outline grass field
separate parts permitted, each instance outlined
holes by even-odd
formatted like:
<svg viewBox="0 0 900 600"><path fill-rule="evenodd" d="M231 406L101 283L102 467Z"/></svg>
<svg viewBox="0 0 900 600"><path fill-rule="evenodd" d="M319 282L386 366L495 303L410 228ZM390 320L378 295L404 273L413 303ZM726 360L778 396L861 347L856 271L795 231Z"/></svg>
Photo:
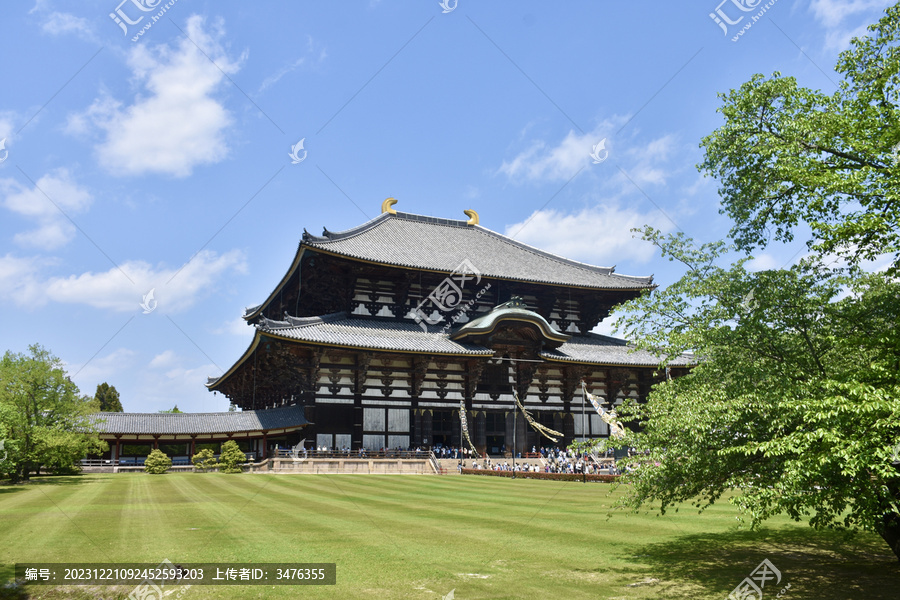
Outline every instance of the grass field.
<svg viewBox="0 0 900 600"><path fill-rule="evenodd" d="M607 517L615 498L607 484L586 484L470 476L244 475L173 473L162 476L130 474L43 478L24 486L0 486L0 581L11 579L15 562L182 562L336 562L337 586L195 586L183 593L186 600L210 598L402 598L439 600L453 590L455 600L484 599L672 598L683 599L724 598L766 557L783 573L780 587L766 586L764 598L773 600L786 584L791 584L783 599L899 598L900 567L879 537L818 532L783 519L775 520L757 534L737 529L736 511L726 503L699 515L689 507L668 515L620 513ZM55 588L34 586L27 589L30 598L125 598L132 588Z"/></svg>

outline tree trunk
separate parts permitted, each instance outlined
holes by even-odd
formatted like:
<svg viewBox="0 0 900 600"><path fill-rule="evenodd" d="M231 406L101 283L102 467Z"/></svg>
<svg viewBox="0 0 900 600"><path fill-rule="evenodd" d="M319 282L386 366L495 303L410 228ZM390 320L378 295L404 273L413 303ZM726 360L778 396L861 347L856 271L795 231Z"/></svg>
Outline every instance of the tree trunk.
<svg viewBox="0 0 900 600"><path fill-rule="evenodd" d="M882 519L882 526L879 533L894 553L900 562L900 516L894 510L892 506L886 504L884 507L884 515ZM887 486L889 492L892 497L900 500L900 485L894 482L890 482Z"/></svg>
<svg viewBox="0 0 900 600"><path fill-rule="evenodd" d="M900 562L900 516L892 512L884 515L882 529L879 533L894 553Z"/></svg>

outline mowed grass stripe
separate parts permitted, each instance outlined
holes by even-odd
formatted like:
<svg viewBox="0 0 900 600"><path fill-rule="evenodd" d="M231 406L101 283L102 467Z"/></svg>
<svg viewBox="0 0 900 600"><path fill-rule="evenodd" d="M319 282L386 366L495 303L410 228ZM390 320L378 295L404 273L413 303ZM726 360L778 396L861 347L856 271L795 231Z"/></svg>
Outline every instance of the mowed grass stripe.
<svg viewBox="0 0 900 600"><path fill-rule="evenodd" d="M765 557L781 568L786 581L793 581L792 595L833 599L849 597L843 592L864 590L866 598L894 598L899 571L876 537L837 538L776 518L769 529L759 534L734 531L736 509L724 503L699 517L690 505L661 519L653 512L607 514L621 494L607 485L454 476L308 475L171 473L160 477L141 474L87 476L34 484L11 493L0 489L0 554L4 573L39 547L53 550L54 561L105 560L46 499L34 485L54 487L52 498L79 526L88 521L92 540L118 560L198 562L256 562L320 561L338 563L337 587L192 587L189 600L212 598L405 598L437 600L455 588L455 598L682 598L723 598ZM41 514L50 522L50 539L35 543L31 529L8 533L5 526L21 516L30 521ZM41 600L80 596L35 587ZM660 579L651 585L627 587L649 577Z"/></svg>
<svg viewBox="0 0 900 600"><path fill-rule="evenodd" d="M102 539L98 538L96 528L97 519L90 509L110 486L108 481L82 481L77 478L60 479L56 480L44 480L13 493L12 514L8 512L7 502L0 503L0 518L4 525L0 534L0 548L16 547L23 540L28 540L29 560L44 561L53 559L59 552L68 553L73 552L96 555L96 560L108 560L115 557L106 553Z"/></svg>

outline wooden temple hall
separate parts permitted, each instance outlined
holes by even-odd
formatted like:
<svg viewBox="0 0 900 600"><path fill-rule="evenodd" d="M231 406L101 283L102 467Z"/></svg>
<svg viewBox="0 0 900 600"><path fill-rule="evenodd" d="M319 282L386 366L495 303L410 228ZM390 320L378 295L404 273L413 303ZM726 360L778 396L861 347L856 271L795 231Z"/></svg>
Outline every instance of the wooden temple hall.
<svg viewBox="0 0 900 600"><path fill-rule="evenodd" d="M522 452L551 442L538 436L515 411L513 389L537 422L563 434L559 447L581 437L609 436L608 427L588 404L583 428L581 380L590 392L617 406L626 398L645 399L652 385L666 375L656 356L631 349L625 341L590 332L619 304L653 288L652 278L620 275L611 268L583 264L535 248L480 226L477 212L466 210L467 220L453 220L397 212L390 197L377 218L345 232L305 233L288 270L261 305L245 310L244 319L256 330L251 345L222 376L208 379L208 389L223 394L244 410L264 411L286 406L301 406L308 424L303 431L308 447L368 449L466 445L461 433L460 404L465 407L468 434L478 451L496 454L514 448ZM685 357L667 365L676 374L689 366Z"/></svg>

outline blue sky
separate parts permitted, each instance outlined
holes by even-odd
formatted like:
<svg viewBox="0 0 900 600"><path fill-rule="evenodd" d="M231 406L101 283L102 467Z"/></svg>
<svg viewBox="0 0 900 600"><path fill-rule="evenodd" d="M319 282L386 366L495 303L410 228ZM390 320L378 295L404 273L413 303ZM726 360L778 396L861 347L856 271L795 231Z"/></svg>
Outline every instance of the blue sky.
<svg viewBox="0 0 900 600"><path fill-rule="evenodd" d="M0 29L6 52L0 73L0 256L0 350L25 351L30 343L40 342L63 360L82 392L90 395L103 380L117 387L128 411L155 411L176 405L187 411L225 410L228 401L205 390L206 377L219 375L241 355L253 335L240 314L264 299L288 268L304 228L315 234L351 228L377 215L385 197L397 197L400 211L459 219L467 207L479 211L482 225L552 252L633 275L653 275L661 286L676 280L681 271L628 231L646 223L705 242L724 238L731 224L718 213L717 183L698 174L699 140L721 124L716 94L737 87L754 73L795 75L802 85L832 91L838 78L832 69L838 53L882 13L887 1L692 0L683 3L426 1L317 3L126 0L70 2L42 1L5 3ZM771 247L756 257L756 268L778 267L797 258L804 245ZM152 288L157 308L145 315L140 303ZM301 162L293 163L289 153L302 138ZM715 23L716 11L735 25Z"/></svg>

